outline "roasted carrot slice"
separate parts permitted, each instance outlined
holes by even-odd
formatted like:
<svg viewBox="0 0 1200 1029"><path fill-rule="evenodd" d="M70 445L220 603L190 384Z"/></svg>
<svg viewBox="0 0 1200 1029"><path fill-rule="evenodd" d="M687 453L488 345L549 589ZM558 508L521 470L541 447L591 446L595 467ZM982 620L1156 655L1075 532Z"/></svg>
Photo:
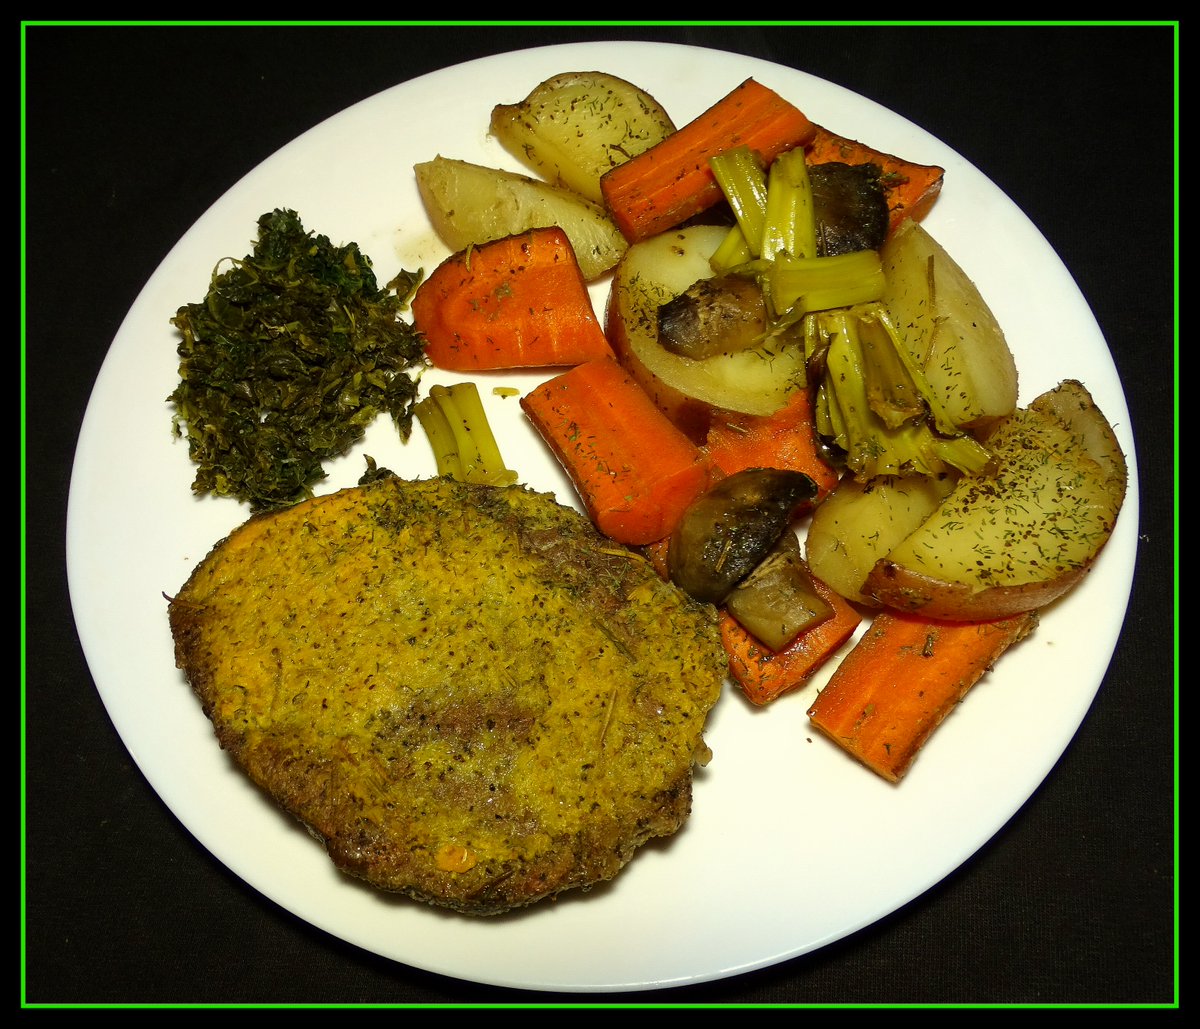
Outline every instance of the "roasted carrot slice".
<svg viewBox="0 0 1200 1029"><path fill-rule="evenodd" d="M886 780L899 782L932 732L1008 647L1028 635L1038 623L1036 611L988 622L946 622L889 610L879 613L852 651L844 658L808 712L812 723L832 740Z"/></svg>
<svg viewBox="0 0 1200 1029"><path fill-rule="evenodd" d="M673 227L724 199L708 161L713 155L744 145L769 164L779 153L810 142L816 129L803 112L751 77L702 114L646 151L605 173L599 185L612 218L628 241L632 243Z"/></svg>
<svg viewBox="0 0 1200 1029"><path fill-rule="evenodd" d="M800 687L847 642L861 623L862 617L856 608L814 576L816 591L834 610L833 617L802 633L782 650L773 651L763 645L724 610L720 616L721 635L728 656L730 675L752 703L763 706Z"/></svg>
<svg viewBox="0 0 1200 1029"><path fill-rule="evenodd" d="M723 473L729 475L748 468L772 468L805 472L816 482L818 487L817 502L824 498L838 481L839 473L823 457L819 448L813 422L813 404L807 389L794 390L784 407L772 414L759 416L723 411L711 424L702 448Z"/></svg>
<svg viewBox="0 0 1200 1029"><path fill-rule="evenodd" d="M614 359L604 358L581 364L548 380L522 398L521 406L567 472L595 525L611 539L629 545L645 545L669 536L687 506L710 486L713 471L707 457L668 420L645 392Z"/></svg>
<svg viewBox="0 0 1200 1029"><path fill-rule="evenodd" d="M889 208L889 231L893 231L906 218L921 219L930 209L940 192L944 177L944 169L938 166L920 164L875 149L855 140L835 134L821 126L814 126L815 135L806 147L806 159L809 164L836 162L854 165L873 163L879 166L882 172L882 181Z"/></svg>
<svg viewBox="0 0 1200 1029"><path fill-rule="evenodd" d="M460 371L481 371L519 368L567 366L613 354L595 312L571 243L561 227L539 228L467 248L446 259L418 288L411 303L414 326L425 338L427 358L438 368Z"/></svg>

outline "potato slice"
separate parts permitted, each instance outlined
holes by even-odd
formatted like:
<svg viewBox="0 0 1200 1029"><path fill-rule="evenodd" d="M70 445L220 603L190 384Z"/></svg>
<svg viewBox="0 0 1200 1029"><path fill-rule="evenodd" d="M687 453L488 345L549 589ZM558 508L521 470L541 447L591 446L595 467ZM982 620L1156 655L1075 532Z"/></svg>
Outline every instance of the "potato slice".
<svg viewBox="0 0 1200 1029"><path fill-rule="evenodd" d="M754 348L697 359L672 353L658 342L658 307L682 293L697 280L713 275L709 259L728 231L721 226L697 225L657 235L630 247L615 271L607 306L605 331L620 361L674 423L695 439L703 437L715 408L755 415L770 415L784 406L791 391L806 383L803 346Z"/></svg>
<svg viewBox="0 0 1200 1029"><path fill-rule="evenodd" d="M949 476L878 477L865 484L849 475L843 478L813 513L806 536L806 557L811 571L841 596L856 603L878 606L878 602L862 593L863 585L875 564L934 513L940 503L953 489L956 479Z"/></svg>
<svg viewBox="0 0 1200 1029"><path fill-rule="evenodd" d="M1017 368L1001 327L972 280L936 240L918 223L910 219L903 222L879 252L887 282L883 300L912 355L921 367L930 386L956 426L981 430L1015 410L1018 396Z"/></svg>
<svg viewBox="0 0 1200 1029"><path fill-rule="evenodd" d="M504 170L491 168L440 156L414 166L420 195L435 230L450 250L457 252L473 244L479 244L535 228L559 225L569 237L584 277L590 282L613 268L627 249L626 241L602 207L569 190Z"/></svg>
<svg viewBox="0 0 1200 1029"><path fill-rule="evenodd" d="M648 93L624 79L603 72L568 72L543 81L520 103L495 105L491 115L490 131L506 150L542 178L575 191L597 203L603 203L598 180L605 172L656 144L676 129L664 108Z"/></svg>
<svg viewBox="0 0 1200 1029"><path fill-rule="evenodd" d="M1082 384L1070 379L1000 422L988 440L999 463L995 476L965 476L933 515L871 568L862 592L885 605L943 619L988 620L1042 607L1065 593L1084 576L1111 535L1124 499L1127 479L1126 462L1111 427Z"/></svg>

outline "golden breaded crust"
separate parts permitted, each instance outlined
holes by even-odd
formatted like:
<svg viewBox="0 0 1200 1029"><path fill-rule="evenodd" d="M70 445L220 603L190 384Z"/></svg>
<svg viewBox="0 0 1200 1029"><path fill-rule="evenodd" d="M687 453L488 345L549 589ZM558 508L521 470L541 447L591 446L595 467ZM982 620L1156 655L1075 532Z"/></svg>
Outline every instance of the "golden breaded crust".
<svg viewBox="0 0 1200 1029"><path fill-rule="evenodd" d="M337 867L386 889L466 913L494 914L613 878L646 840L678 831L690 813L693 763L707 754L701 731L727 674L714 612L662 580L642 558L604 538L578 513L526 488L471 486L440 478L416 481L389 478L252 518L213 549L168 606L178 665L185 673L224 747L259 785L321 838Z"/></svg>

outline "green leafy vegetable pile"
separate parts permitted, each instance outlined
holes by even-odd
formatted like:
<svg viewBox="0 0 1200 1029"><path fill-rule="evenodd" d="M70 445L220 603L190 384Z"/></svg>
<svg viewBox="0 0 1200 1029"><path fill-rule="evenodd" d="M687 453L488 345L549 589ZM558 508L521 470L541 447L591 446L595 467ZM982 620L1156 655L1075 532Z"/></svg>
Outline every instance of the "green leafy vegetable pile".
<svg viewBox="0 0 1200 1029"><path fill-rule="evenodd" d="M417 387L411 370L422 363L423 340L400 316L421 275L404 271L385 288L379 288L369 259L354 242L335 247L326 236L306 232L296 212L279 209L258 218L258 240L251 255L217 266L204 301L180 307L172 322L183 335L178 348L180 383L168 399L176 405L175 432L181 435L185 425L191 457L198 467L192 487L195 493L231 496L248 502L255 511L287 506L311 495L311 486L325 476L323 461L346 452L381 411L390 414L404 440L410 435Z"/></svg>

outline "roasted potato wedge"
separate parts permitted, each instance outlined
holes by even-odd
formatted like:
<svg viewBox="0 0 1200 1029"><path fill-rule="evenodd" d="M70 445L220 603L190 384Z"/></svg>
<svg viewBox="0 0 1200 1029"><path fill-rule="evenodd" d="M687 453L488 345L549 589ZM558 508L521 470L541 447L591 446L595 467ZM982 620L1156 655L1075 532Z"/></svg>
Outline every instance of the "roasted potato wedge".
<svg viewBox="0 0 1200 1029"><path fill-rule="evenodd" d="M656 144L676 129L664 108L648 93L627 81L605 72L566 72L541 82L521 103L496 105L491 113L490 132L506 150L541 178L572 190L597 203L603 203L598 180L605 172Z"/></svg>
<svg viewBox="0 0 1200 1029"><path fill-rule="evenodd" d="M950 620L989 620L1043 607L1065 593L1086 574L1110 536L1124 500L1127 480L1126 461L1109 423L1082 383L1069 379L1000 422L987 440L999 463L995 475L963 477L933 515L873 566L863 586L863 594L887 606Z"/></svg>
<svg viewBox="0 0 1200 1029"><path fill-rule="evenodd" d="M949 254L918 222L910 219L902 223L879 251L887 283L882 299L934 393L939 398L952 422L962 428L983 430L1015 409L1018 396L1018 378L1015 362L1000 325L973 282Z"/></svg>
<svg viewBox="0 0 1200 1029"><path fill-rule="evenodd" d="M568 234L584 277L591 282L613 268L627 249L626 241L602 207L572 191L513 172L440 156L414 166L419 192L435 231L453 252L530 229L558 225Z"/></svg>
<svg viewBox="0 0 1200 1029"><path fill-rule="evenodd" d="M703 438L715 408L763 416L783 408L789 393L806 382L803 346L747 349L696 360L672 353L658 342L658 307L682 293L697 280L713 275L709 259L727 233L725 227L698 225L658 235L631 246L616 268L606 309L607 335L617 357L674 423L694 438Z"/></svg>
<svg viewBox="0 0 1200 1029"><path fill-rule="evenodd" d="M863 594L862 587L875 564L934 513L940 503L954 488L956 477L878 477L865 484L847 474L815 510L809 523L805 543L807 561L812 572L844 598L857 603L878 607L878 601Z"/></svg>

